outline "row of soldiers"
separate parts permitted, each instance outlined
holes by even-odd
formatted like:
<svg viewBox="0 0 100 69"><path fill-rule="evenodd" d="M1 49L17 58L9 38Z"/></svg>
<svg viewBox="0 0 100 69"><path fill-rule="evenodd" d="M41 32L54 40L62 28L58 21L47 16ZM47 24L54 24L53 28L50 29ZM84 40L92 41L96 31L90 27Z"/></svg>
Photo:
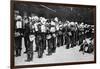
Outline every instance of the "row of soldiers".
<svg viewBox="0 0 100 69"><path fill-rule="evenodd" d="M24 53L28 54L27 55L27 60L25 61L32 61L33 59L33 46L34 46L33 42L35 42L36 47L35 48L35 52L37 52L38 56L38 58L42 58L43 56L44 50L47 50L48 54L46 55L51 55L56 52L56 48L62 46L66 45L66 49L72 48L73 47L77 45L81 45L84 39L87 38L88 38L88 36L92 38L93 29L91 25L85 24L83 22L79 24L78 22L69 22L67 19L65 22L59 21L57 17L54 17L56 18L49 20L51 19L47 19L43 17L39 17L35 15L32 14L31 16L27 16L27 14L26 14L22 17L19 13L19 11L15 11L15 20L14 18L15 26L15 47L16 57L21 56L22 44L22 36L24 39L24 43L26 51Z"/></svg>

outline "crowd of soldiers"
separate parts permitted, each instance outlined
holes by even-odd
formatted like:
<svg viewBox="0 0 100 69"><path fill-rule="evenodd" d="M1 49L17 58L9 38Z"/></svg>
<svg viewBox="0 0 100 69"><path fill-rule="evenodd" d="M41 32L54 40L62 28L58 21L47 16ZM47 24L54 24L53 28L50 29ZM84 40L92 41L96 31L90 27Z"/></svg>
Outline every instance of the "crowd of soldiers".
<svg viewBox="0 0 100 69"><path fill-rule="evenodd" d="M66 49L72 48L76 46L80 46L80 50L78 51L83 51L85 47L88 43L89 42L83 41L88 38L90 39L90 43L88 44L92 44L90 45L93 46L93 39L94 35L93 37L94 32L93 25L86 24L83 22L80 23L76 22L71 22L67 20L64 22L59 20L58 17L53 18L51 19L47 19L44 17L40 17L36 15L32 14L29 16L26 14L25 14L22 16L20 15L18 10L16 10L14 16L15 16L14 20L15 30L14 35L15 33L15 49L16 57L21 56L22 46L22 38L24 38L24 42L25 48L26 51L23 53L27 54L27 60L25 61L32 61L33 59L34 54L33 52L37 52L38 56L38 58L42 58L43 56L44 50L47 50L47 54L45 55L51 55L56 52L56 48L62 46L66 45L64 46L66 46L65 50ZM34 42L36 46L35 47L35 51L33 49L34 45L33 42ZM91 53L93 51L92 49Z"/></svg>

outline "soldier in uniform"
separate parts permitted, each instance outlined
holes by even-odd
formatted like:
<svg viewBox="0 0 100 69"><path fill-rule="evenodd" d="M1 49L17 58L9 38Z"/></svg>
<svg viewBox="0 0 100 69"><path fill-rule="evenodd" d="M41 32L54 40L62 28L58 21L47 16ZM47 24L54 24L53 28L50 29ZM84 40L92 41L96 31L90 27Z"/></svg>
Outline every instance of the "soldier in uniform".
<svg viewBox="0 0 100 69"><path fill-rule="evenodd" d="M42 35L41 33L42 37L42 42L43 46L42 44L44 50L46 50L46 31L47 33L46 27L46 25L47 21L46 23L47 19L46 19L42 17L42 19L40 16L41 25L42 23L41 27L41 31Z"/></svg>
<svg viewBox="0 0 100 69"><path fill-rule="evenodd" d="M35 33L34 24L33 26L32 21L30 17L29 24L30 31L29 36L29 40L27 50L27 60L25 60L29 62L33 60L33 43L35 40Z"/></svg>
<svg viewBox="0 0 100 69"><path fill-rule="evenodd" d="M43 36L42 38L43 35L41 31L41 23L40 25L39 23L38 28L39 29L37 35L38 47L38 58L42 58L43 56L44 49L43 44Z"/></svg>
<svg viewBox="0 0 100 69"><path fill-rule="evenodd" d="M62 44L65 45L66 45L66 40L65 42L66 36L66 30L67 32L66 27L67 24L64 24L67 22L64 22L62 28L62 32L63 34L62 39L63 37L62 41L63 39Z"/></svg>
<svg viewBox="0 0 100 69"><path fill-rule="evenodd" d="M63 26L62 28L63 25L61 24L59 25L58 38L58 44L57 42L58 46L59 47L63 45L63 34L62 30Z"/></svg>
<svg viewBox="0 0 100 69"><path fill-rule="evenodd" d="M35 38L36 36L35 41L36 47L35 48L35 52L38 52L39 46L39 42L38 44L39 40L38 39L39 27L38 27L40 23L38 16L34 16L33 19L34 19L34 23L35 33Z"/></svg>
<svg viewBox="0 0 100 69"><path fill-rule="evenodd" d="M92 37L93 39L92 27L89 25L88 26L87 31L86 35L87 33L87 38L88 38Z"/></svg>
<svg viewBox="0 0 100 69"><path fill-rule="evenodd" d="M52 55L52 47L53 49L52 42L52 38L51 40L52 36L52 33L50 31L50 21L47 26L47 32L46 36L48 48L48 51L47 49L48 54L46 55Z"/></svg>
<svg viewBox="0 0 100 69"><path fill-rule="evenodd" d="M16 57L21 56L22 43L22 18L19 14L19 11L15 11L15 47L16 53Z"/></svg>
<svg viewBox="0 0 100 69"><path fill-rule="evenodd" d="M67 30L67 25L69 22L70 21L66 21L63 28L63 33L64 41L64 45L67 45L68 41Z"/></svg>
<svg viewBox="0 0 100 69"><path fill-rule="evenodd" d="M75 37L76 33L76 27L74 22L69 23L72 24L70 26L72 35L71 38L71 47L77 46L76 45Z"/></svg>
<svg viewBox="0 0 100 69"><path fill-rule="evenodd" d="M52 52L55 53L56 49L56 31L55 22L53 21L51 21L51 26L50 31L52 34L51 41L52 39L52 44L53 48L52 46Z"/></svg>
<svg viewBox="0 0 100 69"><path fill-rule="evenodd" d="M67 29L66 34L67 32L66 37L66 43L67 41L66 45L66 49L69 49L71 45L71 38L72 34L71 31L70 22L67 24L66 31Z"/></svg>
<svg viewBox="0 0 100 69"><path fill-rule="evenodd" d="M81 45L84 39L84 23L82 22L79 26L79 45Z"/></svg>
<svg viewBox="0 0 100 69"><path fill-rule="evenodd" d="M28 46L29 38L30 29L29 25L30 27L29 23L29 19L26 13L25 13L23 18L23 22L24 34L24 42L26 50L24 53L27 53Z"/></svg>
<svg viewBox="0 0 100 69"><path fill-rule="evenodd" d="M42 58L44 49L43 46L43 36L41 30L41 22L39 17L37 16L34 17L35 21L35 25L34 23L35 31L35 38L36 36L35 41L36 46L35 51L36 52L38 53L38 58Z"/></svg>
<svg viewBox="0 0 100 69"><path fill-rule="evenodd" d="M59 21L56 25L56 36L57 42L56 43L57 47L61 46L59 44L59 32L58 34L59 30Z"/></svg>
<svg viewBox="0 0 100 69"><path fill-rule="evenodd" d="M75 33L75 37L76 45L78 45L78 39L79 41L78 33L79 31L78 26L78 22L75 22L75 28L76 26Z"/></svg>

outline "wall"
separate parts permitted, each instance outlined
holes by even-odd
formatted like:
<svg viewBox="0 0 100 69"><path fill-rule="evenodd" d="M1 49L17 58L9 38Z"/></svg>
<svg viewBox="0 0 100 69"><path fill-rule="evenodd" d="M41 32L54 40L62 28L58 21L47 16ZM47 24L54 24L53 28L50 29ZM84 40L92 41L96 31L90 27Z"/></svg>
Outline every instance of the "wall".
<svg viewBox="0 0 100 69"><path fill-rule="evenodd" d="M0 0L0 69L10 69L10 66L9 68L10 64L10 0ZM100 50L99 41L100 36L98 35L100 35L99 28L100 30L99 24L100 26L100 0L33 0L36 1L51 2L61 3L76 4L81 4L96 5L97 7L97 63L95 64L91 64L77 65L60 66L47 67L33 68L36 69L65 69L63 68L68 69L98 69L100 66L99 67L100 63L100 52L99 54Z"/></svg>

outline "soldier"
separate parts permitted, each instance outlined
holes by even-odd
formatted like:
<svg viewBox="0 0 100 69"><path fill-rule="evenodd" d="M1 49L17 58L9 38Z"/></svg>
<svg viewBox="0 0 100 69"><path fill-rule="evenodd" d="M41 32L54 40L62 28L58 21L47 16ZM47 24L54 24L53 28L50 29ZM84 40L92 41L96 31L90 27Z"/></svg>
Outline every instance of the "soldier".
<svg viewBox="0 0 100 69"><path fill-rule="evenodd" d="M66 30L67 30L66 41L67 41L66 45L66 49L69 49L71 45L71 39L72 33L71 32L70 21L67 25Z"/></svg>
<svg viewBox="0 0 100 69"><path fill-rule="evenodd" d="M63 26L60 22L59 26L58 37L58 44L57 42L58 47L62 46L63 44L63 34L62 30Z"/></svg>
<svg viewBox="0 0 100 69"><path fill-rule="evenodd" d="M48 48L47 52L48 50L48 54L46 55L52 55L52 50L53 46L52 45L52 38L51 40L52 36L52 33L50 31L50 23L49 25L50 21L47 26L47 32L46 36Z"/></svg>
<svg viewBox="0 0 100 69"><path fill-rule="evenodd" d="M64 23L66 22L63 22L62 27L62 34L63 32L62 37L62 46L67 44L65 42L66 34L66 25L68 25Z"/></svg>
<svg viewBox="0 0 100 69"><path fill-rule="evenodd" d="M67 30L67 25L69 22L70 21L66 21L63 28L63 33L64 41L64 45L67 45L68 41Z"/></svg>
<svg viewBox="0 0 100 69"><path fill-rule="evenodd" d="M22 18L19 14L19 11L15 11L15 47L16 53L16 57L21 56L22 43Z"/></svg>
<svg viewBox="0 0 100 69"><path fill-rule="evenodd" d="M81 45L84 39L84 23L83 22L79 25L78 29L79 27L79 45Z"/></svg>
<svg viewBox="0 0 100 69"><path fill-rule="evenodd" d="M55 17L54 22L55 20L55 24L56 32L55 30L56 38L56 46L59 47L60 46L59 43L59 35L58 34L59 30L60 26L59 28L59 23L60 23L57 17Z"/></svg>
<svg viewBox="0 0 100 69"><path fill-rule="evenodd" d="M58 34L59 30L59 21L56 25L56 33L57 45L56 43L57 47L60 47L59 42L59 32Z"/></svg>
<svg viewBox="0 0 100 69"><path fill-rule="evenodd" d="M35 34L35 38L36 36L35 41L36 47L35 48L35 52L39 52L38 51L39 47L38 49L39 45L38 42L39 42L38 38L38 34L39 30L38 26L40 23L38 16L34 16L33 18L34 22Z"/></svg>
<svg viewBox="0 0 100 69"><path fill-rule="evenodd" d="M88 38L92 37L93 39L92 27L89 25L88 26L87 31L86 35L87 33L87 38Z"/></svg>
<svg viewBox="0 0 100 69"><path fill-rule="evenodd" d="M55 25L56 25L54 21L51 21L51 26L50 31L52 34L51 41L52 39L52 44L53 48L52 46L52 52L55 53L56 49L56 29Z"/></svg>
<svg viewBox="0 0 100 69"><path fill-rule="evenodd" d="M39 31L38 29L37 37L38 45L37 43L38 47L38 58L42 58L43 56L44 49L43 44L43 35L41 31L41 24L39 24L38 27Z"/></svg>
<svg viewBox="0 0 100 69"><path fill-rule="evenodd" d="M27 53L28 45L29 39L30 27L29 23L29 19L27 15L27 13L25 13L23 18L23 22L24 34L24 42L26 50L24 53Z"/></svg>
<svg viewBox="0 0 100 69"><path fill-rule="evenodd" d="M43 46L43 37L42 39L43 36L41 30L41 22L39 17L37 16L34 17L35 21L35 25L34 23L35 31L35 38L36 36L35 41L36 46L35 51L36 52L38 53L38 58L42 58L43 52L44 51Z"/></svg>
<svg viewBox="0 0 100 69"><path fill-rule="evenodd" d="M76 33L76 27L74 22L69 23L72 24L70 26L72 35L71 38L71 47L77 46L76 45L75 37Z"/></svg>
<svg viewBox="0 0 100 69"><path fill-rule="evenodd" d="M28 46L27 53L27 60L25 60L29 62L33 60L33 42L35 39L35 35L34 37L33 33L30 33L29 38Z"/></svg>
<svg viewBox="0 0 100 69"><path fill-rule="evenodd" d="M30 31L29 36L29 40L27 50L27 60L25 60L29 62L33 60L33 43L35 40L35 33L34 24L33 26L31 18L30 16L29 25Z"/></svg>
<svg viewBox="0 0 100 69"><path fill-rule="evenodd" d="M79 31L78 26L78 22L75 22L75 28L76 26L75 33L75 37L76 45L78 45L78 41L79 39L78 35Z"/></svg>
<svg viewBox="0 0 100 69"><path fill-rule="evenodd" d="M46 19L42 17L42 19L40 16L41 25L42 23L41 27L42 39L43 39L42 42L43 46L42 44L44 50L46 50L46 34L47 28L46 30L46 25L47 21L46 23L47 19Z"/></svg>

